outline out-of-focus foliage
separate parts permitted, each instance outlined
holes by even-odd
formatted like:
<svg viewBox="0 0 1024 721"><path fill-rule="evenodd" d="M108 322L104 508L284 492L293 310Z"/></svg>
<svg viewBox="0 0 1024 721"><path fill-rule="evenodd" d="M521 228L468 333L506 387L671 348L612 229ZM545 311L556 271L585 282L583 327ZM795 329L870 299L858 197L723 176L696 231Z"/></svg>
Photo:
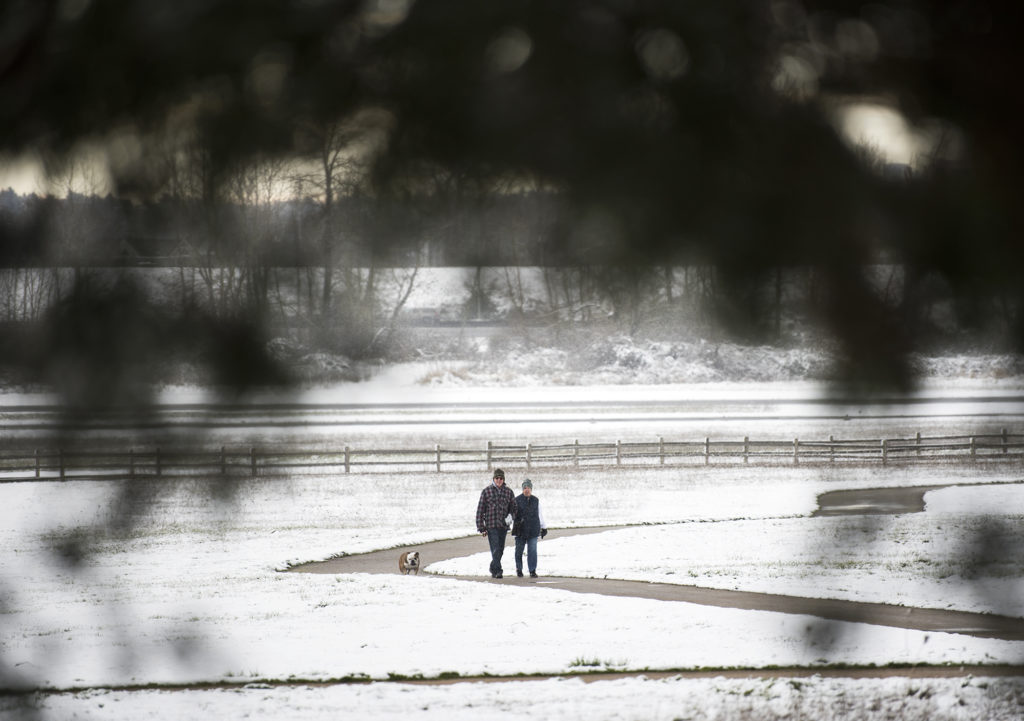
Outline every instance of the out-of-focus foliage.
<svg viewBox="0 0 1024 721"><path fill-rule="evenodd" d="M1019 50L1022 9L1012 2L896 0L868 3L839 0L613 0L552 2L455 0L179 0L12 0L0 13L0 146L10 153L37 152L57 171L68 153L99 147L118 195L141 199L175 191L178 154L166 152L168 137L189 137L201 169L186 186L194 198L220 199L231 170L251 158L315 156L324 146L313 129L347 124L346 143L362 149L373 194L419 202L443 201L438 178L458 178L477 195L533 186L556 190L566 202L545 255L554 263L634 266L627 278L641 278L643 268L676 263L711 263L721 273L722 317L740 332L756 328L766 289L778 268L813 267L821 284L816 311L838 340L852 381L905 386L912 380L903 354L915 345L920 303L935 282L949 287L960 317L1019 347L1023 334L1021 177ZM859 131L846 124L853 110L865 107L897 114L907 129L905 168L853 147ZM872 288L863 269L878 262L901 264L907 278L895 309ZM398 234L380 233L375 243L397 242Z"/></svg>
<svg viewBox="0 0 1024 721"><path fill-rule="evenodd" d="M0 166L42 163L55 198L0 193L0 261L17 307L6 309L0 357L50 382L79 419L98 411L133 414L144 429L158 364L184 358L202 363L206 381L236 393L281 379L265 351L269 301L287 265L298 317L348 333L337 349L378 344L405 299L395 300L390 318L373 304L378 259L419 252L411 238L429 236L428 254L481 266L516 255L483 219L515 214L515 193L536 194L521 206L539 217L517 230L546 270L551 291L586 320L598 295L610 300L632 329L642 322L644 290L673 286L661 275L681 266L733 331L756 337L778 319L784 279L801 279L800 294L836 340L845 378L862 391L912 384L906 353L921 343L922 319L940 297L977 336L1020 350L1024 339L1024 223L1020 61L1023 4L1009 0L57 0L6 0L0 4ZM128 246L156 240L181 262L178 291L184 307L165 308L128 281L102 284L88 266L124 256ZM147 506L153 487L125 482L111 529L128 530L133 509ZM873 143L865 118L896 118L901 155ZM71 565L90 550L89 531L69 534L64 563ZM467 313L483 312L490 288L477 272ZM899 283L879 293L875 264L890 264ZM979 550L1001 541L995 527L979 534ZM292 201L289 215L267 213L268 202ZM0 686L22 683L0 662ZM214 481L213 496L231 496L232 483Z"/></svg>

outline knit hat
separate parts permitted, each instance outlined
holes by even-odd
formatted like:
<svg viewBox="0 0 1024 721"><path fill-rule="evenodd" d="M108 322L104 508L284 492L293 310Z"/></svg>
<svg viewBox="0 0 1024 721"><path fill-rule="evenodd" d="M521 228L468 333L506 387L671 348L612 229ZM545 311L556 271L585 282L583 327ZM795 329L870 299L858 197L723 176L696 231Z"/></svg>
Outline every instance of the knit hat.
<svg viewBox="0 0 1024 721"><path fill-rule="evenodd" d="M499 468L494 471L492 478L496 479L499 478L503 480L505 479L505 475L502 469Z"/></svg>
<svg viewBox="0 0 1024 721"><path fill-rule="evenodd" d="M524 489L527 488L533 489L533 485L531 480L527 478L523 481L522 486Z"/></svg>

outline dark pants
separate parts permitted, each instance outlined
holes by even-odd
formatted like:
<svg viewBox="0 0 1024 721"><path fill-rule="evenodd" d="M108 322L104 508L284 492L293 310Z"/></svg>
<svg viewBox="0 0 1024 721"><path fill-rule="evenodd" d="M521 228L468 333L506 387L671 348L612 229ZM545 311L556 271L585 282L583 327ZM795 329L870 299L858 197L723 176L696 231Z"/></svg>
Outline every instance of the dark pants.
<svg viewBox="0 0 1024 721"><path fill-rule="evenodd" d="M502 573L501 561L505 546L507 532L507 528L501 528L499 529L488 529L487 532L491 555L490 572L492 576Z"/></svg>
<svg viewBox="0 0 1024 721"><path fill-rule="evenodd" d="M516 537L515 552L515 562L517 571L523 571L523 551L526 550L528 569L531 574L536 572L538 557L537 550L538 536L528 539L521 536Z"/></svg>

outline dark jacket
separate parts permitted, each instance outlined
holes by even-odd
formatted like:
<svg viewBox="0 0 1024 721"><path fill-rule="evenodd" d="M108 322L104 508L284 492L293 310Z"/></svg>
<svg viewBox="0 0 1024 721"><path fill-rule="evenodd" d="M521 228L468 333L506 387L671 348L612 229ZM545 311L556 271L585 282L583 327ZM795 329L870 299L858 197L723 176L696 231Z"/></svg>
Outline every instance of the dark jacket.
<svg viewBox="0 0 1024 721"><path fill-rule="evenodd" d="M536 495L527 496L523 494L514 498L517 509L516 518L517 522L513 529L513 535L527 539L534 538L541 535L542 525L539 507L539 499Z"/></svg>

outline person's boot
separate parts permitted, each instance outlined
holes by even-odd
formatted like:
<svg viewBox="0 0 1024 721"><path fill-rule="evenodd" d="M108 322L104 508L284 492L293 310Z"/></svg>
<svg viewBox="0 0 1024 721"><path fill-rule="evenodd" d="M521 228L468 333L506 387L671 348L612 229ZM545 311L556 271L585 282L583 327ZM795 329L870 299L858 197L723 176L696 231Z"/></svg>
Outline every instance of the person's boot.
<svg viewBox="0 0 1024 721"><path fill-rule="evenodd" d="M518 577L523 577L523 572L521 569L517 569L516 573Z"/></svg>

